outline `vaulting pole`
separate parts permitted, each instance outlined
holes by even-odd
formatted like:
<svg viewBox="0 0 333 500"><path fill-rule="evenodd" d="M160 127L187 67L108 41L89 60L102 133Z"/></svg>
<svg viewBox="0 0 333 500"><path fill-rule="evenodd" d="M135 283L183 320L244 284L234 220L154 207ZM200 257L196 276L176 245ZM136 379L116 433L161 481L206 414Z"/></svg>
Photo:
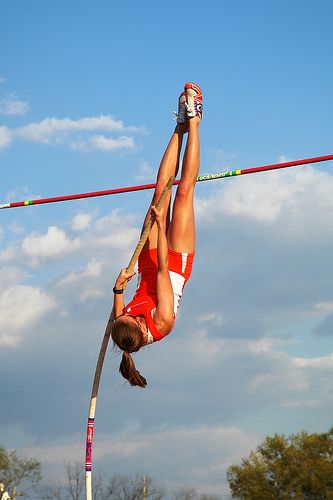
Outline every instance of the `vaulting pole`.
<svg viewBox="0 0 333 500"><path fill-rule="evenodd" d="M88 419L86 442L86 463L85 467L86 475L86 500L92 500L92 448L94 432L95 413L100 380L105 356L111 332L113 320L113 309L112 309L106 328L100 350L94 377L91 395ZM154 218L150 217L144 227L139 241L134 252L127 268L127 272L132 272L154 223ZM170 177L168 182L156 205L157 209L163 204L171 189L175 179L174 177Z"/></svg>
<svg viewBox="0 0 333 500"><path fill-rule="evenodd" d="M10 208L58 202L87 198L110 195L143 190L154 189L157 184L144 184L146 185L141 185L98 191L76 194L30 200L0 204L0 209ZM241 169L212 174L202 175L197 178L197 182L219 179L233 176L249 174L279 169L317 163L333 160L333 155L325 155L327 156L322 156L274 164L255 167L253 168ZM179 179L173 183L175 184L179 184Z"/></svg>

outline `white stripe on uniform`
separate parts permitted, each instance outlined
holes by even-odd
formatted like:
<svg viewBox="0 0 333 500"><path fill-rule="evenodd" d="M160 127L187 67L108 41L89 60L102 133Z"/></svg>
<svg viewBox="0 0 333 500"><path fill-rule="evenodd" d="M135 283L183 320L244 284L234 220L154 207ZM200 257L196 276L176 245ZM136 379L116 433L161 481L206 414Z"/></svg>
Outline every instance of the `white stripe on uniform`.
<svg viewBox="0 0 333 500"><path fill-rule="evenodd" d="M182 273L185 273L187 263L188 253L182 253Z"/></svg>
<svg viewBox="0 0 333 500"><path fill-rule="evenodd" d="M172 286L174 297L174 313L176 316L179 306L179 305L183 290L185 281L185 278L181 275L172 271L169 271L170 278Z"/></svg>

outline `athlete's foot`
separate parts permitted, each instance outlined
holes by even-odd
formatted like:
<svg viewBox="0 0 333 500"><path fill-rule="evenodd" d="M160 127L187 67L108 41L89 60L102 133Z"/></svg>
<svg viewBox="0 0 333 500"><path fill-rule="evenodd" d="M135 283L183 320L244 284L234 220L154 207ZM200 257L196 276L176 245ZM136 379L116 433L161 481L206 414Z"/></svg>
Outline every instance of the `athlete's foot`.
<svg viewBox="0 0 333 500"><path fill-rule="evenodd" d="M185 83L185 89L186 103L185 103L187 110L187 117L190 119L197 117L201 120L202 118L202 112L203 108L202 103L202 92L199 86L191 82Z"/></svg>
<svg viewBox="0 0 333 500"><path fill-rule="evenodd" d="M185 91L183 91L180 96L178 102L178 111L176 114L176 118L177 124L186 124L187 120L187 112L186 99L186 95Z"/></svg>

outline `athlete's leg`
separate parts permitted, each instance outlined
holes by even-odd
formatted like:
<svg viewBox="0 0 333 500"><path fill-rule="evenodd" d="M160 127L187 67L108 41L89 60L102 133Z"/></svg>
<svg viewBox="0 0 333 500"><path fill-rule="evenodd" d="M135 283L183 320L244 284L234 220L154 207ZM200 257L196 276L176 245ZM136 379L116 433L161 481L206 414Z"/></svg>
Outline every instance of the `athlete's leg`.
<svg viewBox="0 0 333 500"><path fill-rule="evenodd" d="M195 247L195 227L193 203L195 185L199 170L200 158L199 128L200 122L200 116L196 116L188 120L188 138L183 161L181 178L177 190L173 207L172 219L170 225L168 233L168 243L170 248L178 252L194 253Z"/></svg>
<svg viewBox="0 0 333 500"><path fill-rule="evenodd" d="M163 191L171 175L172 176L176 176L178 172L180 155L184 134L187 130L187 124L177 124L162 158L160 166L157 175L156 186L151 204L153 205L157 202ZM144 248L157 248L157 227L155 223L152 229ZM165 207L169 207L171 195L171 190L165 203ZM150 216L151 211L149 207L144 223L145 224ZM165 209L165 217L169 215L169 210Z"/></svg>

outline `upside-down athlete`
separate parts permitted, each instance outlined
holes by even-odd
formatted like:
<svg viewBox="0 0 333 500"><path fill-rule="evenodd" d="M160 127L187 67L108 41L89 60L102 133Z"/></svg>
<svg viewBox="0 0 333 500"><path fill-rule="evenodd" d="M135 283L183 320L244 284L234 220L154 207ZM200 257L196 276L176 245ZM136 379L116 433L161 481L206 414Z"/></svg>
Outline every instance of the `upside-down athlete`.
<svg viewBox="0 0 333 500"><path fill-rule="evenodd" d="M122 375L133 386L146 387L147 381L136 369L131 354L146 345L162 339L170 333L174 326L177 312L184 287L190 277L195 251L195 225L193 203L195 187L199 169L200 158L199 127L202 116L202 91L195 83L186 83L178 102L177 124L163 156L158 172L155 190L150 208L146 216L145 223L153 213L156 222L153 226L148 239L138 259L138 268L139 284L133 299L125 307L123 291L123 287L132 277L134 273L129 273L123 268L116 280L114 288L114 307L113 312L115 319L112 326L112 340L124 352L119 370ZM182 165L180 182L177 188L171 214L170 203L171 193L169 193L166 204L167 208L156 209L155 205L161 194L170 176L176 176L178 171L182 144L186 131L188 135Z"/></svg>

